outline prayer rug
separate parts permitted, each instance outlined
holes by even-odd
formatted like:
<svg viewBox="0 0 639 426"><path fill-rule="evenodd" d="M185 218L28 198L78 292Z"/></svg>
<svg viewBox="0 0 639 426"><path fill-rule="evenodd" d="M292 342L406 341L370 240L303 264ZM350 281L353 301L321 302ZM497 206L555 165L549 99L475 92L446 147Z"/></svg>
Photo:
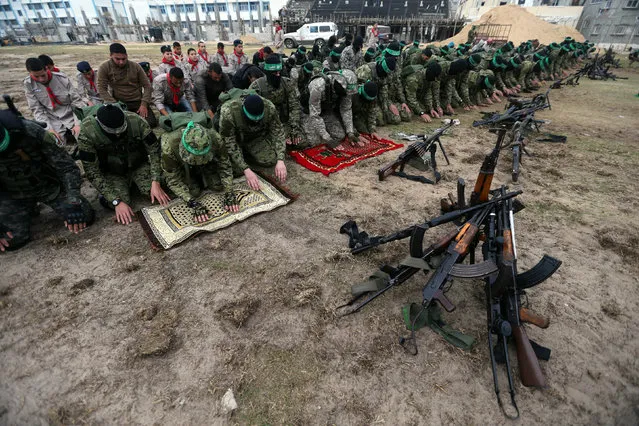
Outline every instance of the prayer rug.
<svg viewBox="0 0 639 426"><path fill-rule="evenodd" d="M182 199L172 200L167 207L155 206L143 208L138 215L142 228L153 245L157 247L167 249L188 239L202 232L212 232L229 226L236 222L242 221L249 217L259 213L270 211L292 202L296 197L283 188L261 176L257 176L260 181L260 191L255 191L249 188L244 177L234 179L234 187L240 208L239 213L229 213L224 208L224 194L205 190L197 200L208 208L210 220L203 223L197 223L192 216L192 211Z"/></svg>
<svg viewBox="0 0 639 426"><path fill-rule="evenodd" d="M346 137L336 148L331 148L325 144L323 144L300 151L294 151L290 153L297 163L312 171L320 172L327 176L330 174L350 166L362 160L376 156L388 151L397 149L404 146L390 140L378 138L369 134L361 134L360 139L369 143L363 147L352 146Z"/></svg>

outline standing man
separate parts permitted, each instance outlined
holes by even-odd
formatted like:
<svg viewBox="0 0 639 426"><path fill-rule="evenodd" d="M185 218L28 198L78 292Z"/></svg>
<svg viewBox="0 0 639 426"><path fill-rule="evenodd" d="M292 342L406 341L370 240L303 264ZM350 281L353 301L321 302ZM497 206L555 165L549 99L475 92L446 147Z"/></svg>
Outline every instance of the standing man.
<svg viewBox="0 0 639 426"><path fill-rule="evenodd" d="M47 70L38 58L28 58L25 66L30 75L24 79L23 84L28 105L32 112L35 119L46 124L46 129L52 131L57 135L59 140L74 143L79 130L79 122L73 113L73 107L81 108L87 106L73 87L70 79L64 74Z"/></svg>
<svg viewBox="0 0 639 426"><path fill-rule="evenodd" d="M237 39L233 41L234 46L234 50L233 54L229 57L229 65L234 73L241 68L241 66L248 63L249 59L247 55L243 53L243 43L241 39Z"/></svg>
<svg viewBox="0 0 639 426"><path fill-rule="evenodd" d="M225 102L221 107L220 118L220 134L228 151L234 170L242 171L250 188L256 190L260 190L258 178L247 163L247 159L253 164L263 167L274 167L275 176L283 183L286 179L287 173L284 159L286 147L285 138L276 108L270 101L264 99L257 95L249 95Z"/></svg>
<svg viewBox="0 0 639 426"><path fill-rule="evenodd" d="M274 47L277 53L281 55L284 53L283 46L283 30L280 21L275 21L274 29L275 33L274 38Z"/></svg>
<svg viewBox="0 0 639 426"><path fill-rule="evenodd" d="M200 40L198 43L198 49L197 53L202 60L208 65L211 61L209 57L208 53L206 49L206 45L204 40Z"/></svg>
<svg viewBox="0 0 639 426"><path fill-rule="evenodd" d="M377 45L379 39L379 35L378 24L374 23L370 31L368 36L369 36L367 44L368 47L373 47L374 49Z"/></svg>
<svg viewBox="0 0 639 426"><path fill-rule="evenodd" d="M85 61L81 61L76 66L78 73L76 76L77 85L80 96L82 96L89 106L91 106L104 103L103 102L99 95L97 87L97 75L91 67L89 63Z"/></svg>
<svg viewBox="0 0 639 426"><path fill-rule="evenodd" d="M107 103L124 102L127 106L127 110L135 112L147 121L152 128L158 125L155 115L149 109L152 97L151 82L140 65L134 62L129 61L125 47L119 43L113 43L110 47L110 59L99 66L98 74L98 90L101 98Z"/></svg>
<svg viewBox="0 0 639 426"><path fill-rule="evenodd" d="M190 82L185 82L184 75L182 69L175 67L165 74L161 74L153 80L153 101L160 114L166 116L173 112L198 112L193 93L190 87Z"/></svg>
<svg viewBox="0 0 639 426"><path fill-rule="evenodd" d="M222 67L217 63L213 61L208 67L207 71L201 73L196 76L194 84L195 88L194 91L197 106L199 111L205 111L212 119L220 103L219 100L219 95L230 90L233 88L231 80L227 74L222 71Z"/></svg>
<svg viewBox="0 0 639 426"><path fill-rule="evenodd" d="M82 182L79 170L68 153L57 145L54 135L44 129L36 122L24 119L7 110L2 110L0 114L0 251L19 249L31 239L30 229L33 212L37 210L38 201L51 206L64 221L64 226L76 234L92 223L94 218L94 212L87 200L81 196L80 189Z"/></svg>
<svg viewBox="0 0 639 426"><path fill-rule="evenodd" d="M357 36L351 45L343 48L339 61L340 67L342 69L348 69L355 72L357 68L364 64L364 60L362 52L363 40L361 36Z"/></svg>
<svg viewBox="0 0 639 426"><path fill-rule="evenodd" d="M88 116L82 122L82 129L78 139L79 155L88 180L100 194L100 202L106 207L114 210L117 221L122 224L132 223L135 215L131 207L130 188L134 182L142 194L150 194L152 204L157 201L164 206L171 200L161 187L162 171L160 161L160 143L146 122L133 112L123 112L116 104L108 104L100 107L95 116Z"/></svg>

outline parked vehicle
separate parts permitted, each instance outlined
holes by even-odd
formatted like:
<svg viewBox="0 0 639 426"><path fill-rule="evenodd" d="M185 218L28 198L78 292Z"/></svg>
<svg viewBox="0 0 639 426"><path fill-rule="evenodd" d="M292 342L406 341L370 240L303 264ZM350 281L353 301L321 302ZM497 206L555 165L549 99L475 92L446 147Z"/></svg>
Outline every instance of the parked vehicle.
<svg viewBox="0 0 639 426"><path fill-rule="evenodd" d="M288 48L294 48L300 45L316 45L323 46L331 36L338 34L338 29L336 24L331 22L323 22L321 23L307 23L294 32L284 34L284 45Z"/></svg>

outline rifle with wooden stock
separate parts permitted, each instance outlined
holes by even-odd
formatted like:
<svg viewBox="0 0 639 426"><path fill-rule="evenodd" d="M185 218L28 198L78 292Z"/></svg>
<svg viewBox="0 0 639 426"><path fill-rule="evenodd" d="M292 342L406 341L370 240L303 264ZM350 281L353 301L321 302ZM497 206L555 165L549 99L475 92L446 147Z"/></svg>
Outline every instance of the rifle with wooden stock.
<svg viewBox="0 0 639 426"><path fill-rule="evenodd" d="M436 184L441 179L441 175L437 170L437 165L435 155L439 147L448 165L451 163L441 142L440 137L449 129L453 126L459 124L459 120L445 120L445 126L438 129L431 135L408 135L400 134L404 139L417 141L408 146L406 150L395 160L385 165L378 170L378 178L380 182L392 175L427 184ZM405 165L411 160L422 161L424 165L430 164L434 175L434 181L423 176L413 175L409 175L404 172Z"/></svg>

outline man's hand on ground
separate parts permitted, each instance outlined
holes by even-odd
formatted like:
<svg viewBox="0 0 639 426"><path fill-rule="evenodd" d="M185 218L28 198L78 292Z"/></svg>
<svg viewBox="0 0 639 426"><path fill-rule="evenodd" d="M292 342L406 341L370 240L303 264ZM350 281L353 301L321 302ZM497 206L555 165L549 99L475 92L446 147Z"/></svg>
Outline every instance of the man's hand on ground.
<svg viewBox="0 0 639 426"><path fill-rule="evenodd" d="M244 170L244 175L246 179L248 186L252 189L256 191L260 190L259 179L258 179L256 174L249 168L248 168Z"/></svg>
<svg viewBox="0 0 639 426"><path fill-rule="evenodd" d="M157 200L161 206L166 206L170 200L170 198L161 187L160 183L156 181L152 181L150 194L152 205Z"/></svg>
<svg viewBox="0 0 639 426"><path fill-rule="evenodd" d="M9 240L13 239L13 235L11 232L7 231L5 235L1 237L0 238L0 252L4 252L9 246Z"/></svg>
<svg viewBox="0 0 639 426"><path fill-rule="evenodd" d="M278 160L275 167L275 175L280 182L284 182L286 181L287 173L286 167L283 160Z"/></svg>
<svg viewBox="0 0 639 426"><path fill-rule="evenodd" d="M133 223L134 213L130 206L124 202L121 201L115 208L117 222L123 224L128 224Z"/></svg>

